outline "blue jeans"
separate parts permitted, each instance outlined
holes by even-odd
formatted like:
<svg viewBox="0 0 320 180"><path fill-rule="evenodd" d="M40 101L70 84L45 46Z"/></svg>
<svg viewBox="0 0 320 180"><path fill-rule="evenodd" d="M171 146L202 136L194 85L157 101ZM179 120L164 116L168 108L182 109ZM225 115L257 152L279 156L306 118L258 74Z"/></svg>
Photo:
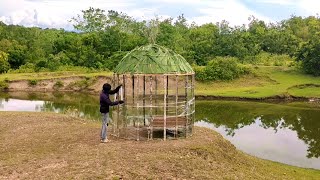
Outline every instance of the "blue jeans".
<svg viewBox="0 0 320 180"><path fill-rule="evenodd" d="M101 140L103 140L107 139L107 125L109 118L109 113L102 113L102 121L101 136Z"/></svg>

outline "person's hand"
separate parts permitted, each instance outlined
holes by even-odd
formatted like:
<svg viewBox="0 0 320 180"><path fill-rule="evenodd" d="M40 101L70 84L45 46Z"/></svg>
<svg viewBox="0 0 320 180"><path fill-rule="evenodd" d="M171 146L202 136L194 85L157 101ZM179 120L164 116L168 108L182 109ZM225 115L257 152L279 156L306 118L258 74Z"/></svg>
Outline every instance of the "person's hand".
<svg viewBox="0 0 320 180"><path fill-rule="evenodd" d="M118 87L120 87L118 88L122 87L122 85L121 83Z"/></svg>
<svg viewBox="0 0 320 180"><path fill-rule="evenodd" d="M125 102L121 100L120 99L119 104L123 104Z"/></svg>

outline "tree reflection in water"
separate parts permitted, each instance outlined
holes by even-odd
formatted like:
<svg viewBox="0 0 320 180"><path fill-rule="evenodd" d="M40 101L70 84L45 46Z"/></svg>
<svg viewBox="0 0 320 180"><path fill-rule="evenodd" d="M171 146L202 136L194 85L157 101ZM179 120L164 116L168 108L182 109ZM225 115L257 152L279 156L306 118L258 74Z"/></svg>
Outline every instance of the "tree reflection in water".
<svg viewBox="0 0 320 180"><path fill-rule="evenodd" d="M320 155L320 111L319 104L313 103L313 104L305 102L295 102L279 104L275 104L255 102L218 101L198 101L196 105L196 119L205 121L214 124L217 128L221 126L225 127L228 135L234 136L236 132L234 131L253 124L257 121L261 121L261 126L266 129L273 128L276 134L279 129L287 128L297 132L298 138L304 141L308 146L308 151L307 158L318 158Z"/></svg>

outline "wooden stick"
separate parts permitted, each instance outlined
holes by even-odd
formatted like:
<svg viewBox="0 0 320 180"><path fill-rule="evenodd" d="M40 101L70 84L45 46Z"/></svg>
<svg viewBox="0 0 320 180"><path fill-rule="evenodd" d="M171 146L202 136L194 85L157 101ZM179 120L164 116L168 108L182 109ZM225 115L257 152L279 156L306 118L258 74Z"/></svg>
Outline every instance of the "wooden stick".
<svg viewBox="0 0 320 180"><path fill-rule="evenodd" d="M125 132L124 135L125 133L125 138L127 138L127 120L126 116L127 118L126 113L126 102L127 104L126 99L126 75L123 75L123 82L122 86L123 100L125 102L122 106L122 116L123 116L122 118L124 122L123 127Z"/></svg>
<svg viewBox="0 0 320 180"><path fill-rule="evenodd" d="M186 120L185 129L185 135L187 138L187 132L188 118L188 76L186 76L185 83L185 102L186 100L185 108L185 116Z"/></svg>
<svg viewBox="0 0 320 180"><path fill-rule="evenodd" d="M119 121L120 117L119 119L120 115L119 117L120 109L120 108L121 107L117 106L117 131L118 135L116 136L120 137L120 130L119 126L120 120ZM119 78L119 74L117 74L117 87L119 84L119 80L120 82ZM115 95L117 99L118 101L119 99L119 92Z"/></svg>
<svg viewBox="0 0 320 180"><path fill-rule="evenodd" d="M193 107L192 122L192 131L193 131L195 119L195 108L196 110L195 101L195 75L192 75L192 98L194 98Z"/></svg>
<svg viewBox="0 0 320 180"><path fill-rule="evenodd" d="M164 138L163 136L164 140L165 142L166 140L166 91L167 93L166 87L167 89L166 81L166 77L164 74L163 78L164 86Z"/></svg>
<svg viewBox="0 0 320 180"><path fill-rule="evenodd" d="M158 83L157 76L155 76L155 104L158 105L157 102L157 98L158 100L157 95ZM154 109L157 111L155 113L157 116L158 112L158 108Z"/></svg>
<svg viewBox="0 0 320 180"><path fill-rule="evenodd" d="M177 124L178 118L178 75L176 75L176 107L175 111L176 119L175 117L176 122L175 133L175 138L177 138L178 132L178 122Z"/></svg>
<svg viewBox="0 0 320 180"><path fill-rule="evenodd" d="M144 75L143 78L143 110L144 122L144 126L146 126L146 115L145 102L146 90L145 81L146 79Z"/></svg>
<svg viewBox="0 0 320 180"><path fill-rule="evenodd" d="M135 103L135 96L134 98L135 92L134 94L135 88L135 82L134 75L132 75L132 95L133 107Z"/></svg>
<svg viewBox="0 0 320 180"><path fill-rule="evenodd" d="M153 101L152 103L153 99L152 94L153 89L152 85L153 85L152 83L153 79L151 75L149 81L150 79L150 117L151 117L150 121L153 121L153 114L152 109L153 111L152 107ZM149 126L150 130L149 129L150 133L150 139L154 138L153 137L153 125L152 123L154 122L150 122Z"/></svg>

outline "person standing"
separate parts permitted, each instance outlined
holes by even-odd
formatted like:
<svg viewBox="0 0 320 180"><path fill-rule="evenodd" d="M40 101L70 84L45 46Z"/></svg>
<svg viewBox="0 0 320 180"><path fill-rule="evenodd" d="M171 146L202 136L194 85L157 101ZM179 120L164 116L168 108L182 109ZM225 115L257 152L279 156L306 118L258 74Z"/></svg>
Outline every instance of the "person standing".
<svg viewBox="0 0 320 180"><path fill-rule="evenodd" d="M109 118L109 112L110 106L115 106L119 104L123 104L125 102L121 100L120 101L116 101L112 102L110 99L109 95L110 95L114 94L118 92L122 85L120 85L113 90L111 90L111 85L107 83L105 83L102 88L102 91L100 95L100 112L102 115L102 119L101 138L101 142L104 143L108 142L109 141L107 137L107 129Z"/></svg>

